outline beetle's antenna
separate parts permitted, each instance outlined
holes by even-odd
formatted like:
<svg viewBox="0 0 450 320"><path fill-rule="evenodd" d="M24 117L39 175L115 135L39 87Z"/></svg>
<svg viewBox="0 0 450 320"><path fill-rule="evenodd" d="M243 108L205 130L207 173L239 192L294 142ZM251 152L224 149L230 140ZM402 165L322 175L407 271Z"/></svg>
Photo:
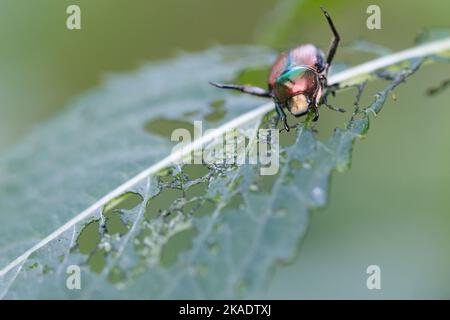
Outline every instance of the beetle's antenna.
<svg viewBox="0 0 450 320"><path fill-rule="evenodd" d="M338 45L339 45L340 37L338 33L330 16L325 8L321 5L320 7L326 18L333 33L334 37L330 45L330 46L327 57L327 64L326 71L327 73L330 66L336 52Z"/></svg>

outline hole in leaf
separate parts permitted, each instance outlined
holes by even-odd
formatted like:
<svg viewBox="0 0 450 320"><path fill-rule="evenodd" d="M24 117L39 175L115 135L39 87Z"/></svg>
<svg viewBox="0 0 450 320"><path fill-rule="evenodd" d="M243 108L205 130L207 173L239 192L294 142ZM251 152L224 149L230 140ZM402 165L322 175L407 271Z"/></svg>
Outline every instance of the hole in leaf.
<svg viewBox="0 0 450 320"><path fill-rule="evenodd" d="M201 217L212 214L216 207L216 204L213 202L209 200L205 200L193 213L194 216L197 217Z"/></svg>
<svg viewBox="0 0 450 320"><path fill-rule="evenodd" d="M183 205L182 209L184 213L189 214L190 214L199 207L202 202L202 200L200 199L196 199L198 200L191 201Z"/></svg>
<svg viewBox="0 0 450 320"><path fill-rule="evenodd" d="M139 193L131 192L127 192L113 199L108 203L104 206L104 208L103 212L106 213L116 210L130 210L134 208L140 204L143 200L143 198Z"/></svg>
<svg viewBox="0 0 450 320"><path fill-rule="evenodd" d="M180 253L189 249L192 247L192 241L195 236L197 232L194 228L190 228L179 232L175 234L166 242L162 248L160 262L163 267L168 267L174 264L177 260Z"/></svg>
<svg viewBox="0 0 450 320"><path fill-rule="evenodd" d="M88 264L91 270L96 273L100 273L102 271L106 264L106 254L107 254L106 250L102 249L98 249L91 255L90 256L88 260Z"/></svg>
<svg viewBox="0 0 450 320"><path fill-rule="evenodd" d="M77 239L77 243L80 253L85 254L89 254L94 251L99 243L100 243L101 237L99 230L99 220L94 220L85 225L81 231Z"/></svg>
<svg viewBox="0 0 450 320"><path fill-rule="evenodd" d="M146 220L151 220L157 217L162 212L169 209L172 203L178 199L182 198L183 194L181 190L172 188L168 188L162 190L159 194L148 200L146 207L145 216Z"/></svg>
<svg viewBox="0 0 450 320"><path fill-rule="evenodd" d="M191 180L195 180L204 176L209 172L209 170L207 166L202 164L188 164L183 167L183 171Z"/></svg>
<svg viewBox="0 0 450 320"><path fill-rule="evenodd" d="M224 107L224 100L217 100L213 102L210 105L213 110L213 111L205 115L204 119L207 121L211 122L215 122L219 121L224 118L225 114L226 114L226 110Z"/></svg>
<svg viewBox="0 0 450 320"><path fill-rule="evenodd" d="M161 183L168 184L170 185L171 184L177 179L177 173L175 169L173 168L167 168L158 172L156 175Z"/></svg>
<svg viewBox="0 0 450 320"><path fill-rule="evenodd" d="M128 229L124 222L122 221L121 216L121 212L117 210L114 211L110 212L109 212L105 214L106 223L105 224L106 228L106 232L111 235L118 234L122 235L128 232Z"/></svg>
<svg viewBox="0 0 450 320"><path fill-rule="evenodd" d="M191 199L195 197L199 197L206 194L208 186L208 182L206 181L204 182L198 183L191 186L185 190L185 196L187 200Z"/></svg>
<svg viewBox="0 0 450 320"><path fill-rule="evenodd" d="M157 118L152 120L145 124L144 128L147 132L161 136L170 140L173 131L177 129L185 129L189 131L192 137L194 137L194 127L193 123L177 120L162 118Z"/></svg>
<svg viewBox="0 0 450 320"><path fill-rule="evenodd" d="M209 200L204 200L199 199L186 203L183 207L183 212L187 214L191 214L196 217L201 217L209 215L215 210L216 206L216 205L213 201Z"/></svg>

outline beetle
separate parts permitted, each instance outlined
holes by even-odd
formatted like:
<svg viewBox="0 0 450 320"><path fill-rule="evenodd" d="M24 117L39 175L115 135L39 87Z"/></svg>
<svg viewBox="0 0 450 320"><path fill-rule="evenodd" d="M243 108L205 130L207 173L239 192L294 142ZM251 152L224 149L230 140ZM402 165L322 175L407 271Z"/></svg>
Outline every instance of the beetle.
<svg viewBox="0 0 450 320"><path fill-rule="evenodd" d="M282 121L286 132L291 128L287 123L286 116L284 109L286 109L297 118L308 113L312 110L315 115L313 121L317 121L319 117L319 105L324 104L329 108L336 111L345 112L345 110L328 105L324 92L328 90L334 92L327 83L327 75L340 41L340 37L329 14L323 6L320 6L333 34L333 38L326 57L323 51L312 44L304 44L293 48L280 54L272 66L268 79L268 90L258 87L246 85L224 84L213 82L209 83L217 88L237 90L249 94L261 97L273 98L277 114L277 119Z"/></svg>

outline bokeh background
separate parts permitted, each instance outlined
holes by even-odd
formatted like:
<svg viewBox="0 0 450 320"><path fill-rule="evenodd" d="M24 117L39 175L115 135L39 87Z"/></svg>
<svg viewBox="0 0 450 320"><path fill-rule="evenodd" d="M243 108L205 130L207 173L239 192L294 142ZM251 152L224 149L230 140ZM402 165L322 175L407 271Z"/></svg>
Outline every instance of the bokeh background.
<svg viewBox="0 0 450 320"><path fill-rule="evenodd" d="M326 50L331 38L330 32L319 9L319 4L326 5L342 35L344 47L339 50L336 60L351 65L373 58L372 54L355 53L349 46L354 40L363 39L396 50L412 46L417 35L427 28L449 27L450 3L438 0L346 1L206 0L86 0L82 1L50 0L0 0L0 155L26 135L32 134L33 128L59 112L71 99L87 89L97 86L108 73L133 70L146 61L167 59L185 51L197 51L219 44L257 44L282 49L304 42L313 42ZM279 264L266 288L266 298L450 298L450 89L432 97L425 95L426 90L449 78L450 66L439 64L424 67L396 91L397 100L390 99L379 117L372 121L368 137L356 144L351 171L333 176L329 206L314 213L308 233L300 247L298 256L292 262ZM69 4L79 4L82 11L82 30L70 31L65 28L66 9ZM371 264L380 265L382 273L382 290L367 290L366 285L366 267ZM370 3L381 6L382 30L367 30L366 25L366 8ZM320 134L326 136L332 126L343 125L344 116L329 112L321 117ZM349 91L339 95L335 103L350 106L355 94ZM368 92L375 91L382 86L381 81L370 84ZM363 102L370 102L370 94Z"/></svg>

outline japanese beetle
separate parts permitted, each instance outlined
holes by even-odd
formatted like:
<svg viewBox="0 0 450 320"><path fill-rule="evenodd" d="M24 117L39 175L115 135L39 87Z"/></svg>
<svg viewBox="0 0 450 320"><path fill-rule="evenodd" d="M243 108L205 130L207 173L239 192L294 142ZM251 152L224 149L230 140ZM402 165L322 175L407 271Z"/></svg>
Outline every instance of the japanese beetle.
<svg viewBox="0 0 450 320"><path fill-rule="evenodd" d="M273 98L275 105L278 119L283 121L284 127L288 132L290 128L286 119L285 108L292 114L297 117L303 116L311 110L315 113L315 117L312 121L317 121L319 117L318 106L323 103L328 107L337 111L343 112L344 110L332 107L327 104L323 95L324 91L330 87L327 84L327 75L338 46L340 38L331 18L325 8L321 5L321 9L327 20L333 34L334 35L326 59L324 52L312 44L306 44L298 46L280 54L273 65L268 80L268 90L258 87L245 85L223 84L210 82L210 84L219 88L236 90L256 96Z"/></svg>

